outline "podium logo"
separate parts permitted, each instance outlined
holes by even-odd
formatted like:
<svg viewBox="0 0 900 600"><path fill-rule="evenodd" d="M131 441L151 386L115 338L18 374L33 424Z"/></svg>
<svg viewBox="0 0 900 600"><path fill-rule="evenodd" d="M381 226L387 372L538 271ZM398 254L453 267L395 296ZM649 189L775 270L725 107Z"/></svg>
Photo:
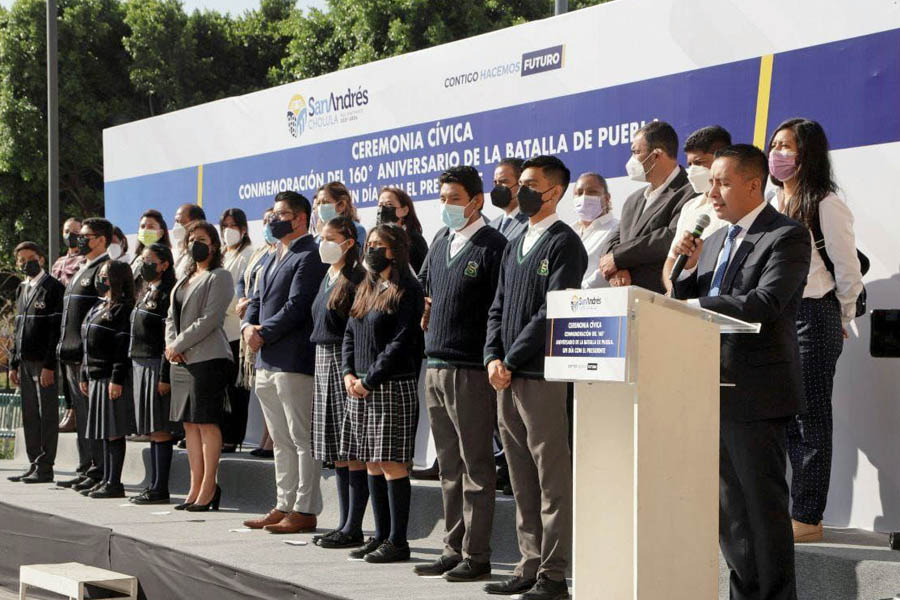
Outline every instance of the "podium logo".
<svg viewBox="0 0 900 600"><path fill-rule="evenodd" d="M293 137L298 138L302 135L306 128L307 118L308 114L306 102L302 95L296 94L290 99L287 116L289 131Z"/></svg>
<svg viewBox="0 0 900 600"><path fill-rule="evenodd" d="M522 56L522 61L521 76L527 76L557 69L561 69L564 65L564 44L552 47L525 53Z"/></svg>
<svg viewBox="0 0 900 600"><path fill-rule="evenodd" d="M598 297L583 297L576 294L571 297L570 306L572 312L575 313L580 312L581 310L598 307L602 305L602 299Z"/></svg>

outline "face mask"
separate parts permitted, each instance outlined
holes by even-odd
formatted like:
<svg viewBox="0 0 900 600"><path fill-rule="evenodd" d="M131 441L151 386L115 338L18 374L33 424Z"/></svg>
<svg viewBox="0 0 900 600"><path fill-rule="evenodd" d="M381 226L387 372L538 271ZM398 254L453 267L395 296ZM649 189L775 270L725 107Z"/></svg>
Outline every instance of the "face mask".
<svg viewBox="0 0 900 600"><path fill-rule="evenodd" d="M510 188L504 185L498 184L490 192L491 201L494 206L501 209L505 209L512 201L512 193Z"/></svg>
<svg viewBox="0 0 900 600"><path fill-rule="evenodd" d="M539 212L543 203L543 195L547 193L552 187L542 193L535 190L527 186L522 186L518 192L519 207L522 213L529 217L533 216Z"/></svg>
<svg viewBox="0 0 900 600"><path fill-rule="evenodd" d="M573 199L574 211L582 221L593 221L603 214L604 210L604 197L596 195L582 195L577 196Z"/></svg>
<svg viewBox="0 0 900 600"><path fill-rule="evenodd" d="M468 218L465 213L466 208L471 202L464 206L452 205L447 203L443 203L441 209L441 215L443 223L450 229L454 231L458 231L466 225Z"/></svg>
<svg viewBox="0 0 900 600"><path fill-rule="evenodd" d="M387 258L386 253L387 249L382 247L376 248L369 248L366 253L365 258L365 263L370 270L376 273L380 273L390 266L392 262L392 259Z"/></svg>
<svg viewBox="0 0 900 600"><path fill-rule="evenodd" d="M230 247L238 245L241 241L243 236L239 230L235 228L229 227L224 229L223 234L224 241L226 246Z"/></svg>
<svg viewBox="0 0 900 600"><path fill-rule="evenodd" d="M284 220L274 220L269 223L268 227L275 238L279 240L293 232L293 226L292 221Z"/></svg>
<svg viewBox="0 0 900 600"><path fill-rule="evenodd" d="M20 268L24 274L31 278L35 277L41 270L40 262L36 259L32 259L25 262Z"/></svg>
<svg viewBox="0 0 900 600"><path fill-rule="evenodd" d="M91 250L90 245L90 238L83 236L79 236L77 242L77 246L80 254L85 255L89 254Z"/></svg>
<svg viewBox="0 0 900 600"><path fill-rule="evenodd" d="M711 187L710 182L711 173L709 168L698 165L691 165L686 172L690 183L696 193L700 194L708 192Z"/></svg>
<svg viewBox="0 0 900 600"><path fill-rule="evenodd" d="M210 255L210 247L205 242L195 241L190 244L189 250L193 260L198 263L205 261Z"/></svg>
<svg viewBox="0 0 900 600"><path fill-rule="evenodd" d="M170 232L173 239L177 242L182 242L186 236L186 230L182 224L176 223Z"/></svg>
<svg viewBox="0 0 900 600"><path fill-rule="evenodd" d="M644 164L653 154L653 152L642 161L638 159L636 155L632 155L626 164L626 171L629 178L635 181L643 182L647 181L646 176L656 165L655 163L650 169L645 171Z"/></svg>
<svg viewBox="0 0 900 600"><path fill-rule="evenodd" d="M379 205L376 214L376 223L379 224L398 223L399 219L396 213L396 208L388 205Z"/></svg>
<svg viewBox="0 0 900 600"><path fill-rule="evenodd" d="M336 204L320 204L317 210L319 219L324 223L327 223L338 216L338 213L336 208Z"/></svg>
<svg viewBox="0 0 900 600"><path fill-rule="evenodd" d="M340 261L344 254L343 243L338 243L324 239L319 246L319 255L323 263L332 265Z"/></svg>
<svg viewBox="0 0 900 600"><path fill-rule="evenodd" d="M79 234L74 232L72 232L64 237L66 244L68 248L77 248L78 244Z"/></svg>
<svg viewBox="0 0 900 600"><path fill-rule="evenodd" d="M768 159L770 172L774 178L780 181L784 181L789 180L795 176L799 168L797 164L797 157L796 153L789 151L784 151L772 150L769 155Z"/></svg>
<svg viewBox="0 0 900 600"><path fill-rule="evenodd" d="M144 261L142 264L140 273L142 278L145 282L151 282L156 280L158 275L157 270L157 265L156 263Z"/></svg>
<svg viewBox="0 0 900 600"><path fill-rule="evenodd" d="M145 246L149 246L155 243L161 239L162 235L161 231L157 230L149 229L143 229L138 232L137 238L140 243Z"/></svg>
<svg viewBox="0 0 900 600"><path fill-rule="evenodd" d="M110 287L108 283L108 280L100 277L95 278L95 288L99 296L105 296L108 291L109 291Z"/></svg>
<svg viewBox="0 0 900 600"><path fill-rule="evenodd" d="M272 245L276 244L278 240L272 233L271 228L271 222L264 227L263 234L264 239L268 245Z"/></svg>
<svg viewBox="0 0 900 600"><path fill-rule="evenodd" d="M112 260L116 260L122 256L122 249L120 244L116 243L113 243L108 246L107 251L108 256Z"/></svg>

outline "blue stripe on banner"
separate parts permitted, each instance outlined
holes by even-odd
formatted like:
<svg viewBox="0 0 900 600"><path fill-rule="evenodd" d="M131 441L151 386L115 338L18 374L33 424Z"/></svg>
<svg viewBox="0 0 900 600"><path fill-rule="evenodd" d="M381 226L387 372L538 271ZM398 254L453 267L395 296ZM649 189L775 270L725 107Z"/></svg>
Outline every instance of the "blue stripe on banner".
<svg viewBox="0 0 900 600"><path fill-rule="evenodd" d="M126 234L136 233L138 225L138 216L148 209L153 208L162 213L170 228L174 225L172 221L175 212L180 205L187 203L195 203L197 198L197 167L192 167L109 182L104 184L105 204L105 218L120 226Z"/></svg>

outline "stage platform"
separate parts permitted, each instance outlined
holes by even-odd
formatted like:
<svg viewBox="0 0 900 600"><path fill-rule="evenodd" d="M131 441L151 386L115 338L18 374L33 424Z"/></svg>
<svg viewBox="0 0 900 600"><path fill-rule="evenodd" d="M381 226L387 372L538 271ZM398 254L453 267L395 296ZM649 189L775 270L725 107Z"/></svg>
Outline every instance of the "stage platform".
<svg viewBox="0 0 900 600"><path fill-rule="evenodd" d="M413 557L408 563L377 565L346 560L347 551L322 549L311 544L311 534L278 536L259 531L239 532L242 520L270 509L274 493L273 463L240 453L223 456L220 472L224 509L216 513L185 513L173 510L171 505L135 506L124 500L92 500L52 485L30 485L8 482L5 477L22 469L23 458L0 462L0 590L11 593L16 590L19 564L78 561L138 576L146 599L214 598L218 600L235 600L251 598L294 599L342 598L351 600L456 599L486 598L481 589L482 583L454 583L414 576L411 568L418 562L432 561L440 554L442 531L440 488L437 482L414 482L410 534ZM888 549L886 535L850 530L828 529L825 544L797 546L799 597L803 600L884 600L900 591L900 553ZM509 575L518 557L514 526L514 504L510 497L498 496L493 540L495 579ZM133 492L142 487L145 461L149 458L147 444L129 442L124 479ZM333 472L324 471L325 510L318 520L322 531L337 519ZM174 495L186 492L187 474L186 453L177 451L172 476ZM71 469L74 462L74 437L69 433L60 439L60 469ZM728 598L724 567L720 571L720 599ZM605 599L601 589L594 595L577 600ZM365 527L371 531L371 516L367 514ZM288 541L307 545L288 545Z"/></svg>

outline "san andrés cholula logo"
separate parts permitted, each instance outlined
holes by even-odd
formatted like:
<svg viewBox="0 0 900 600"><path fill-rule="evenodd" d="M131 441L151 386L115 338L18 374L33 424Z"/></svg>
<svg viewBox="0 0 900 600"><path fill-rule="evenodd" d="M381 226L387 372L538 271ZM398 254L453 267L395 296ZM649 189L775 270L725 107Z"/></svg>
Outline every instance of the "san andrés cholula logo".
<svg viewBox="0 0 900 600"><path fill-rule="evenodd" d="M570 305L572 313L576 313L583 309L597 307L602 304L602 299L599 297L584 297L574 294L570 301Z"/></svg>
<svg viewBox="0 0 900 600"><path fill-rule="evenodd" d="M300 94L294 94L290 100L287 113L288 127L289 132L293 137L298 138L308 129L316 129L356 120L364 108L369 102L369 91L361 86L354 90L348 87L346 92L338 93L332 92L324 98L311 96L307 100Z"/></svg>

